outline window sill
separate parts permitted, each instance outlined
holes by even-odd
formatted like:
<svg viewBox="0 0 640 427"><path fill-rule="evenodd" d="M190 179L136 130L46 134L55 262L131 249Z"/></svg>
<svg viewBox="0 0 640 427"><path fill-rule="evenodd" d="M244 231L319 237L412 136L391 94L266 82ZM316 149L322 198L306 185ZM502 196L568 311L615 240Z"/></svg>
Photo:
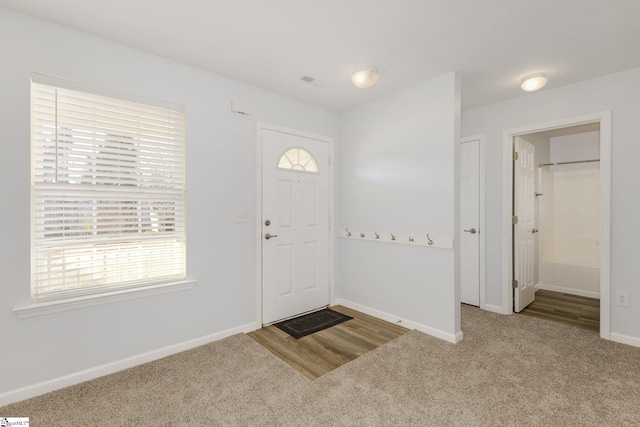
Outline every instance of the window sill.
<svg viewBox="0 0 640 427"><path fill-rule="evenodd" d="M185 280L185 281L166 283L139 288L127 289L98 294L77 297L60 300L37 303L33 303L28 305L14 307L13 311L19 319L33 317L98 305L142 297L192 289L197 282L194 280Z"/></svg>

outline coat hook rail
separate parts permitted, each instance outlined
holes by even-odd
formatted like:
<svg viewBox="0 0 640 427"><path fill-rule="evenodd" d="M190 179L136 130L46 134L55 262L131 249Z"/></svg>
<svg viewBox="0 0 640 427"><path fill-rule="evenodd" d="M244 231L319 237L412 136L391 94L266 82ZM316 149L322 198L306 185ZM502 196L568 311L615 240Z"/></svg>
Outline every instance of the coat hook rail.
<svg viewBox="0 0 640 427"><path fill-rule="evenodd" d="M342 231L338 233L338 237L347 239L359 236L358 240L364 240L376 242L383 242L388 243L430 247L439 248L446 248L450 249L454 247L454 239L451 237L432 237L431 233L427 233L423 234L419 233L409 233L383 232L367 230L359 231L350 230L347 226Z"/></svg>

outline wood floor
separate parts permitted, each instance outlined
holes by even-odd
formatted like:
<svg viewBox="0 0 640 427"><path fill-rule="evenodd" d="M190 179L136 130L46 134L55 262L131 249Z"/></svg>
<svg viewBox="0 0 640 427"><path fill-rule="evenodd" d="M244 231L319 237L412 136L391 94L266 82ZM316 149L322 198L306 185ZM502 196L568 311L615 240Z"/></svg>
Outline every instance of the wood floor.
<svg viewBox="0 0 640 427"><path fill-rule="evenodd" d="M521 314L550 320L594 331L599 333L600 305L600 299L579 296L539 289L536 293L535 301L522 311Z"/></svg>
<svg viewBox="0 0 640 427"><path fill-rule="evenodd" d="M354 318L340 324L304 337L296 339L274 326L269 326L250 333L248 335L284 361L310 379L315 379L328 372L410 331L405 328L341 306L335 306L330 308Z"/></svg>

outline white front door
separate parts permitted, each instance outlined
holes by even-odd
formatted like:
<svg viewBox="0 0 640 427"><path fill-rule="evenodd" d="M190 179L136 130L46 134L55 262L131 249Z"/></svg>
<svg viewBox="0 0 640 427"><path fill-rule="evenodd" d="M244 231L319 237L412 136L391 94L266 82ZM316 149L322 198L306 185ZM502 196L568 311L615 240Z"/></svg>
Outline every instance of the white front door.
<svg viewBox="0 0 640 427"><path fill-rule="evenodd" d="M518 157L514 161L514 176L513 180L514 198L514 215L518 221L513 226L513 266L514 278L517 282L517 286L514 290L514 312L520 312L535 300L534 268L535 254L534 234L535 218L535 147L519 137L515 137L514 144L514 150Z"/></svg>
<svg viewBox="0 0 640 427"><path fill-rule="evenodd" d="M480 287L479 277L480 273L479 255L480 257L479 220L479 139L461 143L460 156L460 280L461 302L479 307Z"/></svg>
<svg viewBox="0 0 640 427"><path fill-rule="evenodd" d="M328 142L288 132L262 129L262 314L262 324L268 324L329 305L329 149Z"/></svg>

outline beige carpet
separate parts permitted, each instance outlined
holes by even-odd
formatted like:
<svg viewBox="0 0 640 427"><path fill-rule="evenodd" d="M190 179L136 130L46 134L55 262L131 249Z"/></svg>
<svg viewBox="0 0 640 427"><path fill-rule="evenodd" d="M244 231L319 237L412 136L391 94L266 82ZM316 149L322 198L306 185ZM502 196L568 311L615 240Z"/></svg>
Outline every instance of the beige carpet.
<svg viewBox="0 0 640 427"><path fill-rule="evenodd" d="M212 344L0 409L0 416L29 416L32 426L109 426L116 425L149 426L169 425L176 426L335 426L450 425L625 426L640 425L640 349L602 340L595 333L525 316L502 316L463 306L464 341L455 345L413 331L313 381L308 380L247 336L237 335Z"/></svg>

